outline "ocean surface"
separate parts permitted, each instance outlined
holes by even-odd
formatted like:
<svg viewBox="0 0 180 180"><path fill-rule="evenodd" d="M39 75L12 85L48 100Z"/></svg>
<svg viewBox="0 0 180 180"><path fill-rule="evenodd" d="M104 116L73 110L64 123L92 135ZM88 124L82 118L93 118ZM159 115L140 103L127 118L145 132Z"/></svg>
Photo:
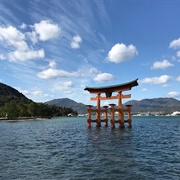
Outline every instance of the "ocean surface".
<svg viewBox="0 0 180 180"><path fill-rule="evenodd" d="M180 180L180 117L133 117L132 129L127 127L120 130L117 123L114 130L109 126L105 128L103 123L101 127L96 127L94 123L90 129L87 128L86 117L62 117L48 120L39 120L8 122L0 122L0 180L37 180L89 180L119 180L123 179L136 180L151 180L155 179L162 180Z"/></svg>

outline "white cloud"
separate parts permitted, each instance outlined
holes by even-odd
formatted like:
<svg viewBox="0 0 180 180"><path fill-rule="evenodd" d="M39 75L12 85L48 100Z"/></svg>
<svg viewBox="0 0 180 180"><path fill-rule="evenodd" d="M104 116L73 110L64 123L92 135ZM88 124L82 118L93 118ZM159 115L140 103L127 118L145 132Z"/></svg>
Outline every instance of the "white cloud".
<svg viewBox="0 0 180 180"><path fill-rule="evenodd" d="M176 49L180 48L180 38L178 39L176 39L171 42L169 46L169 48L173 48Z"/></svg>
<svg viewBox="0 0 180 180"><path fill-rule="evenodd" d="M96 74L101 73L98 69L93 67L94 68L90 68L89 71L90 74Z"/></svg>
<svg viewBox="0 0 180 180"><path fill-rule="evenodd" d="M3 41L9 45L11 45L15 47L17 49L22 51L23 49L23 51L28 49L28 45L27 44L24 40L25 40L25 35L16 29L15 27L10 26L6 28L4 27L0 27L0 40Z"/></svg>
<svg viewBox="0 0 180 180"><path fill-rule="evenodd" d="M169 84L168 84L163 84L162 87L167 88L169 88L173 86Z"/></svg>
<svg viewBox="0 0 180 180"><path fill-rule="evenodd" d="M6 59L4 55L2 54L0 54L0 60L5 60Z"/></svg>
<svg viewBox="0 0 180 180"><path fill-rule="evenodd" d="M171 92L170 92L166 95L169 97L175 98L179 98L180 96L180 92L177 92L173 91Z"/></svg>
<svg viewBox="0 0 180 180"><path fill-rule="evenodd" d="M44 71L38 73L37 76L41 79L50 79L60 77L73 77L79 75L75 72L69 72L62 70L54 69L50 68L46 70L42 70Z"/></svg>
<svg viewBox="0 0 180 180"><path fill-rule="evenodd" d="M13 52L9 53L9 60L12 61L18 61L16 60L24 61L34 59L44 58L45 54L43 49L42 49L38 51L31 50L27 51L21 51L17 50Z"/></svg>
<svg viewBox="0 0 180 180"><path fill-rule="evenodd" d="M38 37L35 31L31 31L33 32L28 32L26 33L27 37L31 38L30 39L33 43L34 44L38 42Z"/></svg>
<svg viewBox="0 0 180 180"><path fill-rule="evenodd" d="M26 29L27 25L24 23L23 22L21 26L18 26L22 29Z"/></svg>
<svg viewBox="0 0 180 180"><path fill-rule="evenodd" d="M63 85L61 86L66 87L72 87L73 84L72 81L68 81L61 84Z"/></svg>
<svg viewBox="0 0 180 180"><path fill-rule="evenodd" d="M175 66L168 61L168 60L165 60L161 61L156 61L151 68L154 69L165 69L172 66Z"/></svg>
<svg viewBox="0 0 180 180"><path fill-rule="evenodd" d="M33 97L42 96L43 95L43 91L42 90L37 88L32 88L34 89L31 89L30 93L29 91L25 91L25 95Z"/></svg>
<svg viewBox="0 0 180 180"><path fill-rule="evenodd" d="M78 70L79 74L81 74L82 77L86 77L88 79L92 79L90 78L94 77L93 80L97 82L100 82L111 81L115 79L113 75L109 73L102 72L96 68L94 67L86 67L84 68L79 71Z"/></svg>
<svg viewBox="0 0 180 180"><path fill-rule="evenodd" d="M39 50L30 50L27 43L26 44L26 39L25 35L15 28L15 27L10 26L8 27L0 27L0 41L2 41L6 44L15 48L15 51L10 52L8 55L9 60L12 61L19 61L17 60L24 61L34 59L44 58L45 54L43 49ZM5 57L1 56L1 60L2 59ZM25 25L24 23L24 25L22 24L24 27Z"/></svg>
<svg viewBox="0 0 180 180"><path fill-rule="evenodd" d="M48 65L49 66L48 69L42 71L38 73L37 72L37 76L41 79L51 79L61 77L72 77L79 76L79 72L70 72L62 70L57 69L56 67L57 65L55 61L50 61ZM68 82L68 83L66 82L65 86L66 84L66 86L71 84L73 82Z"/></svg>
<svg viewBox="0 0 180 180"><path fill-rule="evenodd" d="M80 43L82 42L82 38L78 35L76 35L75 37L74 35L72 42L71 43L71 47L74 49L80 48Z"/></svg>
<svg viewBox="0 0 180 180"><path fill-rule="evenodd" d="M17 90L22 93L27 97L31 99L37 100L38 102L41 98L45 99L43 98L51 97L52 99L53 96L49 94L45 93L43 93L45 92L37 87L34 87L29 90L23 90L22 88L18 87L16 87Z"/></svg>
<svg viewBox="0 0 180 180"><path fill-rule="evenodd" d="M146 92L150 91L146 88L141 89L142 92Z"/></svg>
<svg viewBox="0 0 180 180"><path fill-rule="evenodd" d="M176 79L176 80L180 82L180 77L179 75Z"/></svg>
<svg viewBox="0 0 180 180"><path fill-rule="evenodd" d="M99 75L98 73L94 79L94 81L101 82L110 81L114 79L114 76L112 74L108 73L100 73Z"/></svg>
<svg viewBox="0 0 180 180"><path fill-rule="evenodd" d="M57 93L57 92L63 94L72 94L73 90L72 85L73 87L73 85L72 81L68 81L66 82L62 82L56 83L52 86L52 90Z"/></svg>
<svg viewBox="0 0 180 180"><path fill-rule="evenodd" d="M55 61L50 61L49 63L49 67L54 69L54 67L55 69L57 65Z"/></svg>
<svg viewBox="0 0 180 180"><path fill-rule="evenodd" d="M34 26L35 32L39 35L39 39L42 41L44 41L59 37L59 36L61 32L61 31L60 27L56 24L50 23L49 21L43 20L39 23L34 24Z"/></svg>
<svg viewBox="0 0 180 180"><path fill-rule="evenodd" d="M140 81L140 82L144 84L164 84L168 82L171 78L171 77L167 75L163 75L159 77L145 78Z"/></svg>
<svg viewBox="0 0 180 180"><path fill-rule="evenodd" d="M180 52L179 50L176 54L177 57L180 58Z"/></svg>
<svg viewBox="0 0 180 180"><path fill-rule="evenodd" d="M111 49L108 54L108 60L111 62L119 63L130 60L131 59L135 56L139 54L138 53L135 46L131 45L127 46L126 45L122 43L121 44L117 43L119 44L115 44Z"/></svg>

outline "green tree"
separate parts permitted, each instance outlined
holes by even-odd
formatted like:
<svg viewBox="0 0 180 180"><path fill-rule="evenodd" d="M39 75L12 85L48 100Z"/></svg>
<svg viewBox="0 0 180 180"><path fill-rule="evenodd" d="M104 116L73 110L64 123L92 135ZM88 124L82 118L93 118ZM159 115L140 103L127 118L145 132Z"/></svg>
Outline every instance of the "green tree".
<svg viewBox="0 0 180 180"><path fill-rule="evenodd" d="M28 107L29 114L34 117L38 117L39 113L38 115L38 104L33 102L29 104Z"/></svg>
<svg viewBox="0 0 180 180"><path fill-rule="evenodd" d="M6 112L7 118L8 119L17 119L19 116L19 112L17 107L15 103L6 103L4 107L4 111Z"/></svg>
<svg viewBox="0 0 180 180"><path fill-rule="evenodd" d="M31 115L28 111L28 104L26 104L20 103L19 105L18 103L19 115L21 117L31 117Z"/></svg>

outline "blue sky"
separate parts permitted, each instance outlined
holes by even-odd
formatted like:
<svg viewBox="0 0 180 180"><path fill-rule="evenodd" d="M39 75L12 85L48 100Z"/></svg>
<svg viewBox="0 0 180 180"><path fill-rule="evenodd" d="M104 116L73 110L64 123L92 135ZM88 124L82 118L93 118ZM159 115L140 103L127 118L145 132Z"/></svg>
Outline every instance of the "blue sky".
<svg viewBox="0 0 180 180"><path fill-rule="evenodd" d="M38 102L43 102L54 99L67 97L79 102L90 104L89 98L93 96L84 90L85 86L102 86L119 84L134 80L138 78L139 86L124 94L132 93L131 99L125 99L124 102L128 100L140 100L146 98L173 97L180 100L180 27L179 23L180 11L180 1L143 0L139 1L125 0L62 0L0 0L0 81L17 89L31 99Z"/></svg>

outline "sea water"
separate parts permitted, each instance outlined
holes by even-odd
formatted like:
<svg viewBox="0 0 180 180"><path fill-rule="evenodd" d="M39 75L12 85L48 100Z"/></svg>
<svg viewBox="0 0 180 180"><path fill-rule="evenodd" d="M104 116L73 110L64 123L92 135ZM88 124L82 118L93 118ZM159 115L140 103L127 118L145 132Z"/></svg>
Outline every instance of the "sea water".
<svg viewBox="0 0 180 180"><path fill-rule="evenodd" d="M180 180L180 117L152 117L133 117L132 129L127 127L121 129L117 126L113 129L109 126L105 128L103 122L101 127L97 127L93 123L91 128L87 128L86 117L65 117L55 118L48 120L37 120L9 122L0 122L0 179L5 180L18 180L23 179L27 180L31 179L44 180L95 180L135 179L140 180L148 179L176 180Z"/></svg>

